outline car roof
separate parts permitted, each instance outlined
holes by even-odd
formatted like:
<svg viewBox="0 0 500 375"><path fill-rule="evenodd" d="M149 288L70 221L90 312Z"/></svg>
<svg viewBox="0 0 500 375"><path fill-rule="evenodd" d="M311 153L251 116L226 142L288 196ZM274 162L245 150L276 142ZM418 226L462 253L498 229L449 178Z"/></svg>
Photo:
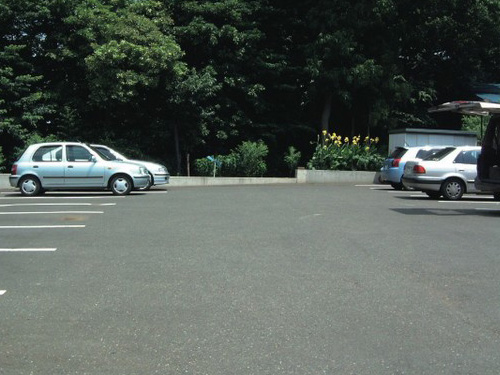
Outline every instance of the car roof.
<svg viewBox="0 0 500 375"><path fill-rule="evenodd" d="M32 144L29 146L37 146L56 145L84 145L84 143L80 142L71 142L63 141L57 142L59 141L54 141L52 142L45 142Z"/></svg>
<svg viewBox="0 0 500 375"><path fill-rule="evenodd" d="M482 101L450 101L452 102L447 102L434 107L429 108L428 112L432 113L441 112L454 112L462 114L471 115L477 115L484 116L494 114L500 114L500 104Z"/></svg>

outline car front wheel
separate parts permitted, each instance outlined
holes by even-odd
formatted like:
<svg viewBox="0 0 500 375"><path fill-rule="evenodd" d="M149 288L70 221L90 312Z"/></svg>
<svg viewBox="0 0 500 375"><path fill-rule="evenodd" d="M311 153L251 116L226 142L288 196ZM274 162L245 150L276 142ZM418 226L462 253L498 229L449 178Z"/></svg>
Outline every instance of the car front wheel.
<svg viewBox="0 0 500 375"><path fill-rule="evenodd" d="M117 176L113 177L113 178L110 185L111 191L112 191L114 195L128 195L132 189L133 185L131 180L129 177L121 175L122 176Z"/></svg>
<svg viewBox="0 0 500 375"><path fill-rule="evenodd" d="M35 196L41 193L41 184L38 178L37 178L33 176L27 176L22 178L19 184L20 190L22 195L27 196Z"/></svg>
<svg viewBox="0 0 500 375"><path fill-rule="evenodd" d="M443 183L441 188L441 192L444 198L448 200L460 200L463 195L465 191L465 184L460 180L456 178L452 178L447 180Z"/></svg>

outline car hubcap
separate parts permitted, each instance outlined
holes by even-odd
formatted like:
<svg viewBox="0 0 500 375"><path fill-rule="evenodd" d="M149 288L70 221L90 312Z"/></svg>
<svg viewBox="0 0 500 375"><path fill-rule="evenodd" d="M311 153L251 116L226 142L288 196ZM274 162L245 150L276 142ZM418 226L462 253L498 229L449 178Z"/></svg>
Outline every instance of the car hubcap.
<svg viewBox="0 0 500 375"><path fill-rule="evenodd" d="M23 191L27 193L33 193L36 189L36 185L34 181L32 180L27 180L23 182L22 187Z"/></svg>
<svg viewBox="0 0 500 375"><path fill-rule="evenodd" d="M449 185L448 183L446 190L448 194L450 197L454 197L459 196L461 192L461 188L460 184L456 183L450 183Z"/></svg>
<svg viewBox="0 0 500 375"><path fill-rule="evenodd" d="M127 180L123 179L120 178L120 179L115 180L114 185L114 189L120 193L121 193L125 192L128 188L128 184Z"/></svg>

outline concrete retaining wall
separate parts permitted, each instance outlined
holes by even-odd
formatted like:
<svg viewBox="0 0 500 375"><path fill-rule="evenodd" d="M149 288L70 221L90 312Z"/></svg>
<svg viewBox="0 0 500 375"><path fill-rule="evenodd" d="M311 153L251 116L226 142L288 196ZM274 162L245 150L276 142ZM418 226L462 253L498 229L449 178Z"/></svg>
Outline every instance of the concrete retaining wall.
<svg viewBox="0 0 500 375"><path fill-rule="evenodd" d="M378 182L378 173L372 172L342 171L331 171L315 170L297 169L295 178L282 178L264 177L260 178L248 177L194 177L172 176L170 182L170 186L208 186L231 185L260 184L307 183L321 183L344 184L350 184L354 183L359 184L365 183L370 184ZM9 174L0 174L0 189L11 189L8 179Z"/></svg>

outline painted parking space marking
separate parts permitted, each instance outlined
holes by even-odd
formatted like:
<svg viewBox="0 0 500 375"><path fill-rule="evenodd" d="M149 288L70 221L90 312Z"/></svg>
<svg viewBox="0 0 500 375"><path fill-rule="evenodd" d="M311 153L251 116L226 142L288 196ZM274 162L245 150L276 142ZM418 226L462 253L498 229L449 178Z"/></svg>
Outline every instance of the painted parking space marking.
<svg viewBox="0 0 500 375"><path fill-rule="evenodd" d="M111 195L107 196L88 196L82 195L80 196L43 196L35 197L13 196L8 196L0 197L0 199L5 200L12 200L16 199L25 200L35 200L56 199L81 199L79 200L86 199L122 199L126 197L122 196L115 196Z"/></svg>
<svg viewBox="0 0 500 375"><path fill-rule="evenodd" d="M6 292L6 290L0 290L0 296L5 294Z"/></svg>
<svg viewBox="0 0 500 375"><path fill-rule="evenodd" d="M115 203L79 203L75 202L67 203L57 203L53 202L55 203L18 203L0 204L0 207L18 207L39 206L114 206L117 204Z"/></svg>
<svg viewBox="0 0 500 375"><path fill-rule="evenodd" d="M14 226L10 225L12 226L0 226L0 229L64 229L69 228L67 229L78 228L84 228L87 226L83 225L45 225L25 226Z"/></svg>
<svg viewBox="0 0 500 375"><path fill-rule="evenodd" d="M0 248L0 252L53 252L57 250L57 248Z"/></svg>
<svg viewBox="0 0 500 375"><path fill-rule="evenodd" d="M0 212L0 215L23 215L30 214L28 215L45 214L102 214L105 212L103 211L37 211L27 212L20 211L16 212Z"/></svg>

